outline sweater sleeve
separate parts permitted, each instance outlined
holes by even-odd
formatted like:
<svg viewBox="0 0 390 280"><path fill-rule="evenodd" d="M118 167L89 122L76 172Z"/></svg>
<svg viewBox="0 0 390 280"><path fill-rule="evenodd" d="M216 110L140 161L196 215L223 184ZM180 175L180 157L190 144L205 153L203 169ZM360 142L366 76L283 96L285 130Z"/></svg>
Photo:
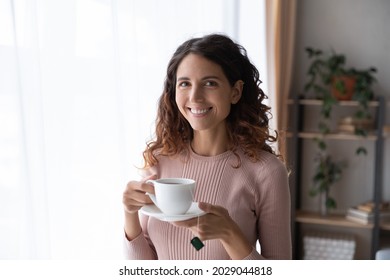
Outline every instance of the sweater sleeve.
<svg viewBox="0 0 390 280"><path fill-rule="evenodd" d="M125 233L123 237L124 241L124 250L125 248L124 254L126 259L135 260L151 260L156 259L155 255L150 248L146 239L143 235L142 232L139 236L134 239L130 241L126 238Z"/></svg>
<svg viewBox="0 0 390 280"><path fill-rule="evenodd" d="M141 215L139 215L142 231L136 238L130 241L129 241L124 233L123 240L124 256L126 259L139 260L153 260L157 259L157 254L152 243L151 242L148 235L147 228L148 221L148 217ZM150 176L154 174L158 175L158 171L156 167L153 167L140 170L140 174L142 178Z"/></svg>
<svg viewBox="0 0 390 280"><path fill-rule="evenodd" d="M291 204L287 170L283 163L274 157L272 160L267 160L263 170L258 176L259 184L261 186L257 204L258 227L259 239L261 250L261 256L266 259L291 259L292 257L290 210ZM247 258L256 257L256 253L252 252Z"/></svg>
<svg viewBox="0 0 390 280"><path fill-rule="evenodd" d="M150 241L148 237L146 226L148 219L147 217L140 215L141 225L143 230L137 237L130 241L129 241L124 233L123 237L124 241L124 255L126 259L139 260L157 260L157 255L153 245Z"/></svg>
<svg viewBox="0 0 390 280"><path fill-rule="evenodd" d="M266 259L255 249L257 248L253 248L250 254L244 258L242 259L245 260L261 260Z"/></svg>

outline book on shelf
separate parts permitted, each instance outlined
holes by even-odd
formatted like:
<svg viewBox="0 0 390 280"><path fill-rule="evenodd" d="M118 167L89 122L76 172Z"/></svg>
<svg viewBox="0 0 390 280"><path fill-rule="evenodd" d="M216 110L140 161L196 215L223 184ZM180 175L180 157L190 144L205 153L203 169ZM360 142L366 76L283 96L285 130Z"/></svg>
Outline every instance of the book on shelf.
<svg viewBox="0 0 390 280"><path fill-rule="evenodd" d="M359 205L352 207L351 207L347 210L346 219L360 223L365 224L369 224L374 222L375 215L374 212L374 205L371 203L367 203ZM384 203L379 206L380 213L379 211L379 218L380 222L390 222L390 209L387 203Z"/></svg>
<svg viewBox="0 0 390 280"><path fill-rule="evenodd" d="M363 210L369 212L373 212L375 208L375 204L373 202L369 201L368 202L362 203L356 206L358 209ZM380 211L390 211L390 202L383 202L379 204L378 207Z"/></svg>

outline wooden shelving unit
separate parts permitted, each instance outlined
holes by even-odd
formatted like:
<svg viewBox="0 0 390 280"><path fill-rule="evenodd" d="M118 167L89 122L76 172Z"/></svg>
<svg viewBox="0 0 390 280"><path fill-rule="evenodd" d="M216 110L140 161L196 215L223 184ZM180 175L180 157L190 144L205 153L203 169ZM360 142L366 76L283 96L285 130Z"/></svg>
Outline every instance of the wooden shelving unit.
<svg viewBox="0 0 390 280"><path fill-rule="evenodd" d="M319 106L313 110L319 110L322 104L322 100L306 99L301 99L297 96L296 99L287 101L293 110L291 115L294 120L293 130L286 134L293 147L294 147L290 155L294 159L289 163L296 169L295 174L291 180L292 190L292 217L293 221L292 225L294 245L294 258L299 258L302 254L298 248L302 237L300 231L300 225L318 225L324 227L338 227L342 230L348 230L352 229L359 230L366 230L370 231L372 236L370 244L371 249L370 256L371 260L375 258L375 252L380 248L380 231L390 231L390 223L380 224L378 218L374 218L374 223L368 224L363 224L345 219L345 215L339 215L331 214L326 216L322 216L318 213L301 211L300 206L301 177L302 156L303 146L307 143L303 140L325 137L322 134L316 131L305 130L303 126L303 113L308 106ZM383 156L383 140L389 133L383 130L384 120L385 106L390 104L386 104L382 97L377 100L373 101L368 104L375 114L375 130L365 137L359 136L354 134L334 132L326 134L325 138L337 141L355 141L359 140L370 141L375 145L375 155L372 164L374 175L373 193L372 197L366 199L374 201L378 206L382 198ZM336 106L346 107L346 109L359 106L358 101L339 101ZM375 213L378 217L379 209L376 208Z"/></svg>

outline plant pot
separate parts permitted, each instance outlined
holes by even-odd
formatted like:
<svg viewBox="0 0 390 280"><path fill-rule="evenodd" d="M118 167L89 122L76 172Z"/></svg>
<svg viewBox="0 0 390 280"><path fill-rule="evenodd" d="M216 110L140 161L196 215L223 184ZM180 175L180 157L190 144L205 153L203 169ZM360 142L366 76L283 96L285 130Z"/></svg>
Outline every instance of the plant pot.
<svg viewBox="0 0 390 280"><path fill-rule="evenodd" d="M351 100L353 95L355 91L356 81L356 77L352 76L345 75L341 76L337 76L333 77L331 90L332 94L336 99L341 101L346 100Z"/></svg>

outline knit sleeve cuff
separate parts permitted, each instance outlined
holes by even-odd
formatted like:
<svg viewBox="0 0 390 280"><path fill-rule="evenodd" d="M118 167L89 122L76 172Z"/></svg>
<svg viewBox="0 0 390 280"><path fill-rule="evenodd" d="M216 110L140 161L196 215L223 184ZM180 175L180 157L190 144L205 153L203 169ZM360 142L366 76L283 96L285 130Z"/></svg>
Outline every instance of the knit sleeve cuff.
<svg viewBox="0 0 390 280"><path fill-rule="evenodd" d="M124 250L124 256L126 259L135 260L150 260L157 259L153 249L152 249L147 240L142 233L137 236L137 237L130 241L127 238L125 233L123 234Z"/></svg>
<svg viewBox="0 0 390 280"><path fill-rule="evenodd" d="M252 248L252 250L250 254L244 258L242 259L245 260L262 260L266 259L255 249L257 248Z"/></svg>

